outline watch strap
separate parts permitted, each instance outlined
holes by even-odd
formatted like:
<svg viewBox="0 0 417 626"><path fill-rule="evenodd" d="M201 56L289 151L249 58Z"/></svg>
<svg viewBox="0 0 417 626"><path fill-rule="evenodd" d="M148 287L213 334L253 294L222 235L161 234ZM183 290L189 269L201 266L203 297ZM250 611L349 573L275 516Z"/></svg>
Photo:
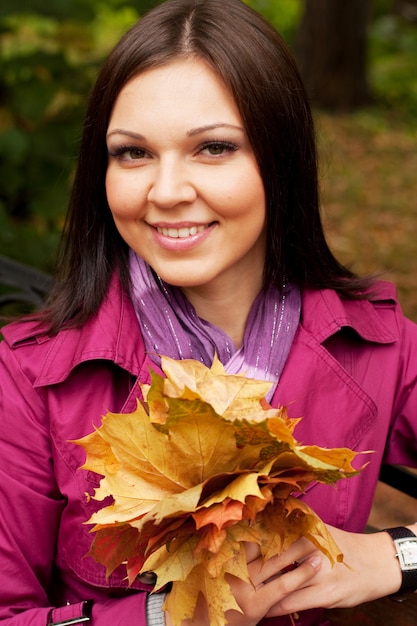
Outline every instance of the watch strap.
<svg viewBox="0 0 417 626"><path fill-rule="evenodd" d="M402 583L400 588L396 595L399 594L410 593L417 590L417 562L416 567L412 569L401 569L402 575ZM385 530L392 538L394 542L400 539L413 538L417 540L417 536L409 529L405 527L396 527L385 529ZM399 545L395 544L397 549ZM396 556L398 556L397 552Z"/></svg>
<svg viewBox="0 0 417 626"><path fill-rule="evenodd" d="M407 537L416 537L416 535L409 529L405 527L393 527L395 528L391 528L385 529L385 532L389 533L394 540L397 539L401 539Z"/></svg>

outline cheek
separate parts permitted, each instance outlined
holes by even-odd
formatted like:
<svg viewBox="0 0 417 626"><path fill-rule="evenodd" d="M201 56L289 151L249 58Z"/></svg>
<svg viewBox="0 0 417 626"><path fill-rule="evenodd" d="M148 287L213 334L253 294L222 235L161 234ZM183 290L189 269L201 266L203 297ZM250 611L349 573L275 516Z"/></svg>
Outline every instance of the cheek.
<svg viewBox="0 0 417 626"><path fill-rule="evenodd" d="M225 217L229 217L232 221L238 221L249 226L251 223L255 226L263 223L265 219L265 202L262 194L256 193L252 194L248 192L237 194L229 201L225 202Z"/></svg>
<svg viewBox="0 0 417 626"><path fill-rule="evenodd" d="M123 189L117 182L118 177L112 173L112 170L108 170L106 174L105 185L107 200L108 204L113 215L118 212L118 208L122 203L124 193L120 194L120 189Z"/></svg>
<svg viewBox="0 0 417 626"><path fill-rule="evenodd" d="M266 198L265 191L262 179L258 173L257 173L250 182L248 195L249 201L252 205L252 216L254 221L262 231L265 227L266 223Z"/></svg>
<svg viewBox="0 0 417 626"><path fill-rule="evenodd" d="M266 203L263 182L258 173L253 171L251 167L248 171L240 173L240 176L235 178L232 185L228 186L227 193L222 196L221 201L223 201L225 209L232 215L245 217L244 216L250 214L254 216L258 214L260 221L264 215Z"/></svg>
<svg viewBox="0 0 417 626"><path fill-rule="evenodd" d="M138 213L143 205L144 200L143 196L140 192L140 187L134 184L133 177L121 176L116 172L109 170L106 175L106 181L105 183L107 200L111 211L115 219L125 219L136 218Z"/></svg>

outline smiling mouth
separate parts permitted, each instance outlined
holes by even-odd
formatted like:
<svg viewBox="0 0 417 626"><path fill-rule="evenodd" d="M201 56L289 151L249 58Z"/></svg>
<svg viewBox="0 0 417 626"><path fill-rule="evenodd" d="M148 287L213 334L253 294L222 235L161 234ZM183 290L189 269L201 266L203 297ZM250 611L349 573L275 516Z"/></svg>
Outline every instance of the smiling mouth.
<svg viewBox="0 0 417 626"><path fill-rule="evenodd" d="M176 238L184 239L189 237L194 236L204 231L210 225L199 225L201 226L182 227L178 228L166 227L155 227L158 233L171 238Z"/></svg>

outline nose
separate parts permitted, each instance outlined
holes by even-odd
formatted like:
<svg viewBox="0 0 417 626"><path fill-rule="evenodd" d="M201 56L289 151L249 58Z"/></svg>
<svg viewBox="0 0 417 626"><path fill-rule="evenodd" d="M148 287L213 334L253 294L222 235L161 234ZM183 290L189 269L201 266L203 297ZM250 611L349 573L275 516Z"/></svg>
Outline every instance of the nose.
<svg viewBox="0 0 417 626"><path fill-rule="evenodd" d="M194 201L197 195L195 187L191 181L189 169L186 164L172 157L171 158L163 159L156 165L154 172L154 176L150 186L147 198L149 202L161 208L170 209L182 203L190 203Z"/></svg>

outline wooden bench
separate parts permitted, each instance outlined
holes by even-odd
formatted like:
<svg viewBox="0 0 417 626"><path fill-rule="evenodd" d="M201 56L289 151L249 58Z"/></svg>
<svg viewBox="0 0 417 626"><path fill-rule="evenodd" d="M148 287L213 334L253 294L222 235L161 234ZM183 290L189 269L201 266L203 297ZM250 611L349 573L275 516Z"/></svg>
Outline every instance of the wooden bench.
<svg viewBox="0 0 417 626"><path fill-rule="evenodd" d="M25 308L33 308L41 306L52 284L52 279L50 275L44 272L3 256L0 256L0 310L4 310L9 305Z"/></svg>

